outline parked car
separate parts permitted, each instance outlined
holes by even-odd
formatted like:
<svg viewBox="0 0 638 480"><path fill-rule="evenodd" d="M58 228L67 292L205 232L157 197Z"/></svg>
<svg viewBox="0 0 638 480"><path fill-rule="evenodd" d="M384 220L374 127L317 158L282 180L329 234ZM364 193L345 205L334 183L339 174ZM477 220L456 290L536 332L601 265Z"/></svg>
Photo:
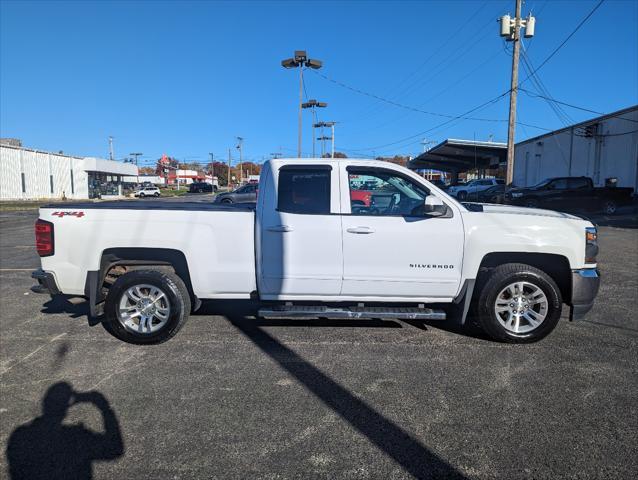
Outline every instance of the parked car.
<svg viewBox="0 0 638 480"><path fill-rule="evenodd" d="M584 177L559 177L549 178L532 187L516 188L507 192L505 196L505 202L514 205L520 205L532 208L540 207L558 210L579 210L600 211L610 215L616 213L618 206L630 203L633 192L633 188L609 187L594 187L592 178Z"/></svg>
<svg viewBox="0 0 638 480"><path fill-rule="evenodd" d="M456 197L460 201L464 201L474 193L479 192L498 184L504 184L504 180L492 178L493 179L476 179L462 185L451 186L447 189L447 193Z"/></svg>
<svg viewBox="0 0 638 480"><path fill-rule="evenodd" d="M205 182L194 182L189 185L189 193L211 193L217 191L217 187L209 183Z"/></svg>
<svg viewBox="0 0 638 480"><path fill-rule="evenodd" d="M591 309L599 286L597 232L592 222L568 214L502 205L462 204L411 171L393 163L346 159L281 159L267 161L262 168L257 205L163 202L143 208L139 202L119 202L52 204L42 207L35 227L37 248L42 267L32 274L40 284L33 291L87 298L90 316L101 316L106 329L121 340L139 344L161 343L174 336L203 299L243 299L256 308L255 315L265 318L372 318L444 320L449 312L462 325L471 305L482 328L496 341L530 343L547 336L559 322L563 302L571 306L571 319L579 318ZM354 205L348 192L364 176L377 186L368 208Z"/></svg>
<svg viewBox="0 0 638 480"><path fill-rule="evenodd" d="M223 203L227 204L238 203L253 203L257 201L257 196L259 185L258 183L251 183L244 185L231 192L221 193L215 197L214 203Z"/></svg>
<svg viewBox="0 0 638 480"><path fill-rule="evenodd" d="M145 186L140 188L134 192L134 196L142 198L151 196L155 197L159 197L161 194L160 189L154 186Z"/></svg>
<svg viewBox="0 0 638 480"><path fill-rule="evenodd" d="M469 197L468 196L468 200L475 201L481 203L502 203L504 194L506 189L505 184L498 184L481 191L477 192Z"/></svg>

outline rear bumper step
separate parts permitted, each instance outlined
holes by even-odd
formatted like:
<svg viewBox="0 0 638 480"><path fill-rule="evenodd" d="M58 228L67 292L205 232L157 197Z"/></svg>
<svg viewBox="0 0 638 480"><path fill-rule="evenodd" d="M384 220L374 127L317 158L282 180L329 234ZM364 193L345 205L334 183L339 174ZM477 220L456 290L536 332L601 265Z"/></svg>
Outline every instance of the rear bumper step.
<svg viewBox="0 0 638 480"><path fill-rule="evenodd" d="M442 310L435 310L428 308L404 307L347 307L337 308L321 306L296 306L280 306L269 308L263 308L259 309L258 316L263 318L272 319L304 319L315 318L338 319L394 319L417 320L446 320L446 313Z"/></svg>

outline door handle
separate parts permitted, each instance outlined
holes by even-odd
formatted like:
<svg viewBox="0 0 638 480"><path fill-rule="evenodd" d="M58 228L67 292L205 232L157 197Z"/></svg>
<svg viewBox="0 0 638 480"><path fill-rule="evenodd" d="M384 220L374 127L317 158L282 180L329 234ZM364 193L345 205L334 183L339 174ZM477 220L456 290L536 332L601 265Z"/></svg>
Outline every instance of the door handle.
<svg viewBox="0 0 638 480"><path fill-rule="evenodd" d="M373 231L370 227L362 226L358 226L360 227L355 227L347 228L347 232L355 234L370 234L374 233L374 229Z"/></svg>
<svg viewBox="0 0 638 480"><path fill-rule="evenodd" d="M267 230L271 232L278 232L282 233L289 232L293 230L292 228L286 225L277 225L275 226L267 227Z"/></svg>

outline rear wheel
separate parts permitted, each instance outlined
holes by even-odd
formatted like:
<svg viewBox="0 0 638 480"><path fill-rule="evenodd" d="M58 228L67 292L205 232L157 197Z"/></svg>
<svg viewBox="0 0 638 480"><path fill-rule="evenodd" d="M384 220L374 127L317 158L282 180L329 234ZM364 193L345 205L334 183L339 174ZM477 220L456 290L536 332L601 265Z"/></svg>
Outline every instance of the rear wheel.
<svg viewBox="0 0 638 480"><path fill-rule="evenodd" d="M538 200L534 199L529 199L525 201L524 205L528 208L537 208L539 207L539 203Z"/></svg>
<svg viewBox="0 0 638 480"><path fill-rule="evenodd" d="M119 277L109 290L105 303L105 326L110 333L125 342L137 344L155 344L165 342L174 336L182 327L188 318L191 308L189 292L181 278L171 272L155 270L134 270Z"/></svg>
<svg viewBox="0 0 638 480"><path fill-rule="evenodd" d="M616 213L617 209L617 205L615 201L611 200L606 200L604 203L604 208L603 206L604 213L608 215L612 215Z"/></svg>
<svg viewBox="0 0 638 480"><path fill-rule="evenodd" d="M511 263L498 266L485 276L480 283L476 307L479 324L487 334L496 340L511 343L531 343L542 339L554 329L561 315L562 299L560 291L554 280L541 270L526 264Z"/></svg>

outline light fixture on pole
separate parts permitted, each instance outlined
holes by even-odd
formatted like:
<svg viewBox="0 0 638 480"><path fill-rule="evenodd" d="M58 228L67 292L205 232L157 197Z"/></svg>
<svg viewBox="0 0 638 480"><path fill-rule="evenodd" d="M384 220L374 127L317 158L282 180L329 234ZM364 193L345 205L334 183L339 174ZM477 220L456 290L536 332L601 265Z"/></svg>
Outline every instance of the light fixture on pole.
<svg viewBox="0 0 638 480"><path fill-rule="evenodd" d="M301 158L302 154L302 115L303 93L303 71L304 67L315 69L321 68L322 64L321 60L311 59L307 57L306 51L298 50L294 52L294 57L283 60L280 64L285 68L290 69L295 68L299 68L300 75L299 86L299 100L298 123L298 157Z"/></svg>
<svg viewBox="0 0 638 480"><path fill-rule="evenodd" d="M307 102L302 103L302 109L310 108L312 109L313 119L316 123L316 108L325 108L328 104L324 102L320 102L314 99L312 99ZM312 153L312 157L315 158L315 123L313 123L313 129L312 133L313 143L312 141L313 148Z"/></svg>

